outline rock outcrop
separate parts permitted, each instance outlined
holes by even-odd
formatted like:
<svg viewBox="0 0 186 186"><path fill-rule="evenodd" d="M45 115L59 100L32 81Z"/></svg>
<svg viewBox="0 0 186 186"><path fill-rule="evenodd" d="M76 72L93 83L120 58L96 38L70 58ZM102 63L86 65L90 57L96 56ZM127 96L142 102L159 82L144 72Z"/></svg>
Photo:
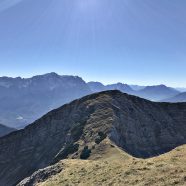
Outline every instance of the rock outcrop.
<svg viewBox="0 0 186 186"><path fill-rule="evenodd" d="M103 139L108 138L119 147L128 153L136 157L146 158L158 155L169 151L178 146L186 143L186 103L179 103L175 104L165 103L156 103L122 93L118 91L108 91L90 95L70 103L50 112L24 129L13 133L0 139L0 183L4 186L10 186L14 185L38 170L56 163L65 158L79 158L84 157L88 158L95 146L99 144Z"/></svg>

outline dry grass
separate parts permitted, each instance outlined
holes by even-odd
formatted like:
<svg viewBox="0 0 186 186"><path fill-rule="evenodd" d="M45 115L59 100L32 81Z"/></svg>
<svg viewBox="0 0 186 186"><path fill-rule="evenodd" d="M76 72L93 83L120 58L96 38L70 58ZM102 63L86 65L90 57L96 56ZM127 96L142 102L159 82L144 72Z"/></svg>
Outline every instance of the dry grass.
<svg viewBox="0 0 186 186"><path fill-rule="evenodd" d="M92 156L90 160L63 160L64 170L60 173L52 177L45 182L37 185L42 186L71 186L75 185L84 186L113 186L136 186L163 186L186 185L186 145L177 148L172 151L161 156L144 160L145 159L140 159L134 158L125 153L116 147L112 147L109 141L105 140L99 148L94 151Z"/></svg>

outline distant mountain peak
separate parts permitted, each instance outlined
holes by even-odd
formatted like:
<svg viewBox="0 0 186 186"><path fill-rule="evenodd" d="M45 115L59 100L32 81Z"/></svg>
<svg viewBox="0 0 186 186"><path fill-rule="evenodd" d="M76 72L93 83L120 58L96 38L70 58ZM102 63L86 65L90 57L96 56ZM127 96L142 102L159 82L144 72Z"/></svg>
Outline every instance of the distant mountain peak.
<svg viewBox="0 0 186 186"><path fill-rule="evenodd" d="M168 88L166 85L162 84L158 85L151 85L145 87L147 88Z"/></svg>
<svg viewBox="0 0 186 186"><path fill-rule="evenodd" d="M21 128L26 125L27 125L43 115L49 111L73 100L92 93L89 87L83 79L77 76L59 75L55 72L51 72L46 74L34 76L30 78L0 78L0 103L1 101L0 110L0 121L16 128ZM22 116L25 120L17 120L17 116Z"/></svg>
<svg viewBox="0 0 186 186"><path fill-rule="evenodd" d="M168 87L165 85L161 84L161 85L148 86L143 89L142 89L135 93L135 95L139 95L137 96L148 99L154 101L159 101L167 98L168 97L174 96L180 93L179 91L173 88Z"/></svg>
<svg viewBox="0 0 186 186"><path fill-rule="evenodd" d="M61 76L55 72L49 72L51 73L47 73L42 76Z"/></svg>
<svg viewBox="0 0 186 186"><path fill-rule="evenodd" d="M37 75L30 78L28 79L42 78L57 78L61 77L61 76L54 72L50 72L52 73L41 74L43 75Z"/></svg>

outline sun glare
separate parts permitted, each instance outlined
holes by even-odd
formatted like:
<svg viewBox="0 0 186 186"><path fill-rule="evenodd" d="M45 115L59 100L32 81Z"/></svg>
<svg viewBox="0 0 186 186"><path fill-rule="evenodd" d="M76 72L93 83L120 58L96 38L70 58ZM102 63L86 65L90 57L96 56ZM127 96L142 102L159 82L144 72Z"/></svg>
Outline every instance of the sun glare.
<svg viewBox="0 0 186 186"><path fill-rule="evenodd" d="M89 11L93 8L94 8L99 4L98 0L78 0L77 3L78 8L83 11Z"/></svg>

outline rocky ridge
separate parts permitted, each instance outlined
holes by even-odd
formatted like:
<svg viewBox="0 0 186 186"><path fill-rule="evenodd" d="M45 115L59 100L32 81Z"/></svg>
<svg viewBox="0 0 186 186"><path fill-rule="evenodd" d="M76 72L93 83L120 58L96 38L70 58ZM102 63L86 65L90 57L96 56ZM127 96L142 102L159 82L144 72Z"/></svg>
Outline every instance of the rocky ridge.
<svg viewBox="0 0 186 186"><path fill-rule="evenodd" d="M74 101L50 112L24 129L13 133L0 139L0 170L0 182L5 186L12 186L19 182L39 169L41 169L67 158L84 159L91 158L93 150L97 149L102 141L107 138L118 147L132 156L140 158L147 158L159 155L169 151L178 146L186 143L186 103L179 103L175 104L165 103L155 103L133 96L128 95L115 90L116 91L108 91L90 95Z"/></svg>

